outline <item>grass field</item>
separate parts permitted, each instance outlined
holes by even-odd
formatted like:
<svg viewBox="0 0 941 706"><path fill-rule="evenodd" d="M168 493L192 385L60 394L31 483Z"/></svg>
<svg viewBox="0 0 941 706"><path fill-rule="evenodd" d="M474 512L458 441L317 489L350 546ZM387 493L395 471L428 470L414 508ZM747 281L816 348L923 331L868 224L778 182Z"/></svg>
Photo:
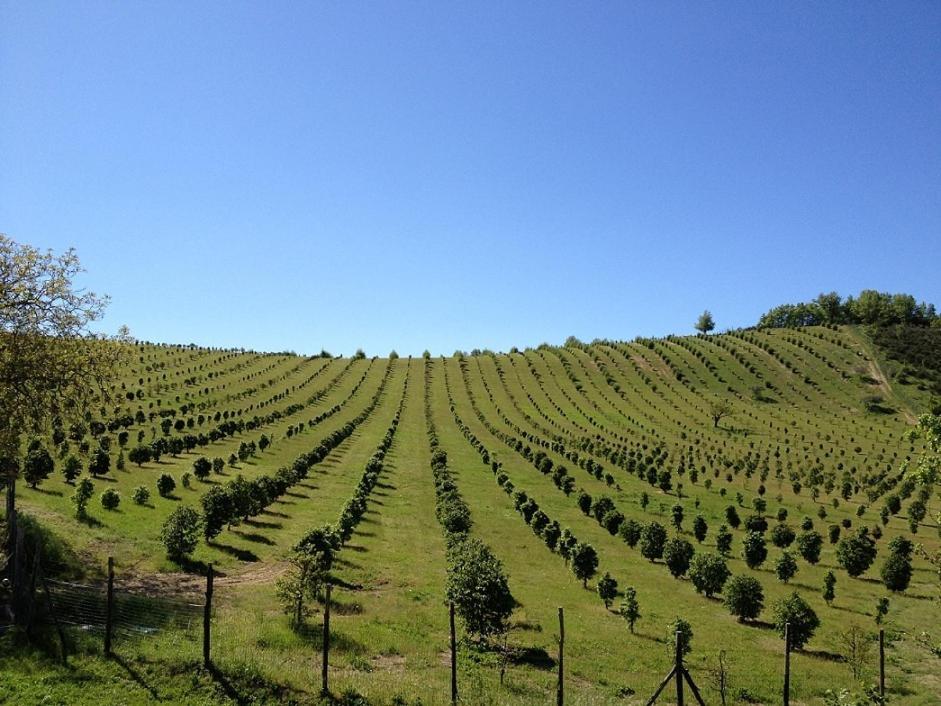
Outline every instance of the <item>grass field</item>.
<svg viewBox="0 0 941 706"><path fill-rule="evenodd" d="M503 355L486 352L432 359L336 359L140 344L116 391L123 399L53 445L58 470L36 489L18 484L18 505L68 547L58 568L64 578L101 582L107 556L114 556L119 585L146 585L163 596L199 591L206 564L216 568L214 676L199 669L200 646L193 630L118 641L119 660L103 660L94 635L75 635L80 649L66 669L40 649L22 647L0 651L0 702L18 703L317 702L319 689L320 619L295 632L277 603L274 586L293 544L312 527L335 521L398 410L401 415L365 516L340 553L335 570L331 691L355 691L370 703L447 703L449 689L446 539L436 518L427 424L431 422L474 522L470 534L484 541L502 562L517 602L508 643L515 648L501 682L499 657L463 644L458 666L464 704L554 704L559 607L565 607L567 704L644 704L672 665L666 625L678 615L695 631L688 666L709 704L720 701L710 676L721 650L730 665L734 699L779 704L784 644L770 625L772 603L796 590L815 610L822 624L805 649L792 655L792 704L821 703L827 689L861 691L875 679L876 655L871 653L858 680L852 674L841 634L854 623L874 633L877 600L889 595L887 668L890 702L915 706L941 703L940 660L918 636L941 642L937 576L931 565L916 555L911 586L891 596L878 577L890 539L902 535L939 550L934 503L913 537L906 513L917 488L883 524L879 510L904 484L905 463L923 451L904 434L933 402L927 386L899 385L867 332L852 327L744 330L722 335L548 346ZM728 569L760 579L766 609L756 624L739 624L720 599L699 595L688 578L673 578L662 561L649 561L578 507L578 491L610 498L627 519L670 525L673 505L685 510L679 534L700 551L716 552L716 534L732 504L744 521L760 496L771 528L782 509L795 530L807 516L825 539L819 563L811 566L797 554L799 570L787 585L776 579L773 566L783 550L768 542L768 560L753 570L740 557L744 527L735 529ZM297 484L260 514L199 545L185 571L166 558L159 536L162 521L180 504L196 507L210 485L275 472L353 421L356 428ZM563 558L534 533L497 480L494 464L548 516L598 550L598 572L584 589ZM70 453L85 461L101 435L110 437L111 470L95 482L88 519L77 520L60 467ZM827 529L837 522L844 537L859 527L881 527L877 559L861 577L852 579L839 565ZM605 572L636 590L642 615L632 635L622 617L601 602L594 586ZM122 430L128 433L125 451L158 438L204 437L192 449L116 469ZM535 451L568 470L576 489L568 495L532 462ZM226 460L223 471L183 487L182 478L199 456ZM836 599L828 606L821 597L824 575L836 573ZM161 472L173 475L177 489L161 498L154 483ZM239 447L263 437L272 444L239 462ZM115 511L104 510L97 498L108 487L123 498ZM670 472L669 490L647 481L647 469ZM709 531L700 544L690 529L699 514ZM210 435L231 419L245 423L238 432ZM148 504L132 503L134 487L150 489ZM721 400L729 409L716 423L711 410Z"/></svg>

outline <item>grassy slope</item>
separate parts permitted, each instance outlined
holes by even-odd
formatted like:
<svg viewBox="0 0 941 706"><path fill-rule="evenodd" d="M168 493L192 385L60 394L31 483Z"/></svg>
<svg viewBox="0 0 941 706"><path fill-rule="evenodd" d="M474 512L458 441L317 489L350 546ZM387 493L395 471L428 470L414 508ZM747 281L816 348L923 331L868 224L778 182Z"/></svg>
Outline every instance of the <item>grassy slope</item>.
<svg viewBox="0 0 941 706"><path fill-rule="evenodd" d="M471 408L471 393L489 426L505 433L562 438L570 450L585 438L644 454L662 444L685 497L663 492L596 455L617 482L612 488L550 450L591 495L609 494L628 518L669 524L669 507L684 504L686 539L694 514L702 513L711 530L701 550L710 551L726 508L742 492L746 507L757 494L759 469L766 463L769 515L785 507L792 527L809 514L819 531L847 517L856 526L878 524L879 499L857 519L862 492L834 509L829 501L839 495L840 463L857 478L893 468L918 449L900 441L907 415L866 415L860 402L875 387L859 373L875 364L875 351L858 331L809 329L526 352L512 356L468 358L465 381L457 360L433 361L430 392L439 436L474 519L473 534L484 539L504 562L519 606L511 642L527 649L528 658L509 667L503 687L490 657L462 656L461 682L470 703L545 703L553 692L557 605L566 607L568 692L572 703L631 703L650 694L669 665L663 625L677 613L690 620L696 632L690 666L702 685L719 649L728 651L738 686L769 702L778 691L781 641L768 629L738 625L719 603L696 595L688 580L674 580L660 562L652 564L582 514L574 502L482 425ZM395 361L380 404L365 423L267 516L223 533L214 546L201 545L194 559L219 565L216 658L231 680L230 694L277 694L272 684L285 685L298 701L314 701L319 630L294 635L271 598L284 553L306 529L335 518L395 411L409 369L409 388L402 419L366 519L342 555L338 576L349 588L338 590L333 677L337 689L352 687L379 704L397 695L437 704L447 692L444 546L436 520L422 405L423 361ZM191 403L205 413L241 410L245 418L301 401L336 380L325 399L271 425L211 444L205 455L227 457L242 441L268 434L275 445L238 469L247 476L275 470L357 415L376 391L389 360L347 362L146 347L125 380L126 390L141 388L144 412ZM143 682L169 701L208 701L227 691L191 667L199 646L167 636L124 647L129 669L85 655L66 674L35 654L16 661L0 661L8 691L19 702L92 702L119 693L131 704L152 698ZM160 522L178 501L194 504L207 486L197 482L170 500L153 496L151 508L129 503L130 490L166 469L179 479L197 455L187 454L113 472L95 490L114 485L125 498L119 513L107 513L94 503L92 527L74 520L68 508L69 487L58 477L21 494L21 504L87 556L90 575L113 553L121 571L171 570L157 543ZM737 557L742 531L735 531L731 571L756 575L765 587L767 604L795 589L810 602L824 623L807 652L793 658L795 698L816 703L825 688L852 684L848 666L826 656L841 651L839 634L851 620L871 628L875 601L885 593L877 579L888 538L909 532L903 516L890 519L873 569L856 581L837 568L832 544L815 568L799 559L800 571L788 587L778 583L769 567L781 551L769 544L769 561L754 573ZM596 547L604 570L638 590L643 615L635 636L530 530L452 420L445 388L445 373L459 414L500 462L517 487L526 490L550 516ZM890 687L897 703L934 704L941 689L926 651L904 638L889 650ZM919 560L909 592L891 599L890 629L902 635L937 623L936 582L928 567ZM796 495L787 477L816 467L837 477L837 488L813 503L806 488ZM287 428L341 402L343 409L320 425L288 439ZM707 406L718 395L730 401L735 413L714 430ZM838 575L837 601L828 608L819 596L824 573L832 567ZM696 484L675 472L681 456L702 473ZM938 545L934 526L923 527L917 538L930 549ZM892 404L904 412L912 400L882 386ZM142 426L148 440L159 432L159 418ZM754 462L756 473L750 479L735 466ZM352 398L349 392L368 368L367 379ZM638 503L643 491L652 497L646 511ZM767 401L755 401L752 389L761 386ZM815 514L826 503L827 519Z"/></svg>

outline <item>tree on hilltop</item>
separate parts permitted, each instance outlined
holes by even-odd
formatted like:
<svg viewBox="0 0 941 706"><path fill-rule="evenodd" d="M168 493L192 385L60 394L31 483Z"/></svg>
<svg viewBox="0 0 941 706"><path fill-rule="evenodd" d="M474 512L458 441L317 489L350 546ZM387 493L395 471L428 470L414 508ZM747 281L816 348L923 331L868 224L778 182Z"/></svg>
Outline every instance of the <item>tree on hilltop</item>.
<svg viewBox="0 0 941 706"><path fill-rule="evenodd" d="M696 322L695 325L696 330L703 334L706 334L715 329L715 323L712 315L709 310L705 310L699 317Z"/></svg>

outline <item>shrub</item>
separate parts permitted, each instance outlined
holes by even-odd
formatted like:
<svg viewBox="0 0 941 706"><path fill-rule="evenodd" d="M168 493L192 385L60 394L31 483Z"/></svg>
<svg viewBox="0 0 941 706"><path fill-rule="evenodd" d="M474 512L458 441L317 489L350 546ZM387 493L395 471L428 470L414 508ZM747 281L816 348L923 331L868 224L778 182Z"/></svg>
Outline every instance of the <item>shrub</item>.
<svg viewBox="0 0 941 706"><path fill-rule="evenodd" d="M868 535L868 530L862 528L852 537L839 541L836 552L837 560L850 576L858 577L870 567L876 556L877 552L874 541Z"/></svg>
<svg viewBox="0 0 941 706"><path fill-rule="evenodd" d="M644 527L641 533L640 544L640 549L642 556L651 560L662 558L667 535L664 527L656 522L651 522Z"/></svg>
<svg viewBox="0 0 941 706"><path fill-rule="evenodd" d="M612 601L617 595L617 581L606 572L605 575L598 581L597 589L599 596L604 603L606 608L610 608Z"/></svg>
<svg viewBox="0 0 941 706"><path fill-rule="evenodd" d="M671 655L675 655L677 638L679 638L679 650L682 656L687 655L691 650L691 642L693 638L693 631L690 624L685 620L677 616L672 622L667 625L666 643L668 650Z"/></svg>
<svg viewBox="0 0 941 706"><path fill-rule="evenodd" d="M63 466L63 474L67 483L71 484L81 473L82 468L80 460L74 455L70 455L66 459Z"/></svg>
<svg viewBox="0 0 941 706"><path fill-rule="evenodd" d="M762 584L754 577L743 575L731 577L724 588L725 603L730 613L738 618L740 622L756 619L762 611L764 598Z"/></svg>
<svg viewBox="0 0 941 706"><path fill-rule="evenodd" d="M789 623L789 634L792 648L799 650L809 641L820 624L819 618L809 605L794 591L789 597L777 601L773 607L774 624L780 636L784 639L785 633L785 625Z"/></svg>
<svg viewBox="0 0 941 706"><path fill-rule="evenodd" d="M92 481L87 478L83 478L78 482L74 491L71 497L72 502L75 507L77 517L82 518L86 517L87 505L93 494L94 488Z"/></svg>
<svg viewBox="0 0 941 706"><path fill-rule="evenodd" d="M639 609L639 605L636 594L636 589L629 587L624 590L624 596L620 608L620 614L628 624L630 632L634 633L634 626L636 622L641 616Z"/></svg>
<svg viewBox="0 0 941 706"><path fill-rule="evenodd" d="M724 556L728 557L731 553L731 547L733 539L733 535L732 534L725 525L721 525L718 530L716 537L717 550Z"/></svg>
<svg viewBox="0 0 941 706"><path fill-rule="evenodd" d="M484 639L503 632L507 629L507 622L515 605L502 564L485 544L475 538L464 538L452 545L449 551L449 567L446 590L448 600L452 601L468 632Z"/></svg>
<svg viewBox="0 0 941 706"><path fill-rule="evenodd" d="M694 518L693 525L693 533L698 543L702 543L706 538L708 530L708 525L702 515L698 515Z"/></svg>
<svg viewBox="0 0 941 706"><path fill-rule="evenodd" d="M54 460L47 450L41 446L37 446L28 452L23 465L23 477L25 481L30 487L34 488L53 473L54 469Z"/></svg>
<svg viewBox="0 0 941 706"><path fill-rule="evenodd" d="M158 478L156 484L157 490L161 497L169 497L175 489L176 484L172 476L167 473L163 473Z"/></svg>
<svg viewBox="0 0 941 706"><path fill-rule="evenodd" d="M168 517L161 529L160 538L166 549L168 557L177 562L181 561L196 548L201 525L201 519L198 513L190 507L181 506L174 509Z"/></svg>
<svg viewBox="0 0 941 706"><path fill-rule="evenodd" d="M797 538L797 547L799 552L805 561L812 565L818 563L823 542L822 536L817 531L808 530L800 534Z"/></svg>
<svg viewBox="0 0 941 706"><path fill-rule="evenodd" d="M725 511L726 521L728 525L735 529L739 527L741 523L736 507L730 504Z"/></svg>
<svg viewBox="0 0 941 706"><path fill-rule="evenodd" d="M594 576L598 565L598 557L594 548L589 543L578 543L571 552L570 559L571 568L575 576L583 582L583 586L587 588L587 580Z"/></svg>
<svg viewBox="0 0 941 706"><path fill-rule="evenodd" d="M772 542L776 547L785 548L789 546L794 542L796 535L793 529L788 525L784 523L780 523L773 528L771 535Z"/></svg>
<svg viewBox="0 0 941 706"><path fill-rule="evenodd" d="M748 532L743 540L743 557L749 568L756 569L762 565L767 557L767 550L764 538L759 532Z"/></svg>
<svg viewBox="0 0 941 706"><path fill-rule="evenodd" d="M635 547L641 536L642 528L640 524L634 520L628 519L621 524L618 531L619 537L631 548Z"/></svg>
<svg viewBox="0 0 941 706"><path fill-rule="evenodd" d="M832 571L828 571L824 579L823 597L828 606L831 605L835 597L835 591L836 577Z"/></svg>
<svg viewBox="0 0 941 706"><path fill-rule="evenodd" d="M709 597L721 592L730 574L725 559L717 554L707 553L698 553L693 558L690 564L689 573L690 578L697 592L702 593Z"/></svg>
<svg viewBox="0 0 941 706"><path fill-rule="evenodd" d="M673 576L677 579L688 571L694 552L692 545L687 541L678 537L674 537L667 541L664 546L663 553L663 558Z"/></svg>
<svg viewBox="0 0 941 706"><path fill-rule="evenodd" d="M135 504L144 505L149 501L150 495L150 491L144 486L138 486L133 490L132 498Z"/></svg>
<svg viewBox="0 0 941 706"><path fill-rule="evenodd" d="M213 463L208 459L204 457L200 457L193 462L193 474L199 481L205 481L209 476L213 467Z"/></svg>
<svg viewBox="0 0 941 706"><path fill-rule="evenodd" d="M797 562L789 552L784 551L775 563L775 572L778 579L787 584L792 577L797 573L798 569Z"/></svg>
<svg viewBox="0 0 941 706"><path fill-rule="evenodd" d="M111 488L107 488L100 496L100 501L104 509L109 510L114 510L120 505L120 494L115 490Z"/></svg>

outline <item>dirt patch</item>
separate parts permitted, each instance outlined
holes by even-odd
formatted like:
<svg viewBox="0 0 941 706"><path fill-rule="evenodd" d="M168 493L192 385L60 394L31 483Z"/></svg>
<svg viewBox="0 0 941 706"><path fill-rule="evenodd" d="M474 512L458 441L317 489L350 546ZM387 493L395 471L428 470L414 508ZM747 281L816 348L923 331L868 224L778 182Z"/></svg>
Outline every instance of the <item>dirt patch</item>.
<svg viewBox="0 0 941 706"><path fill-rule="evenodd" d="M879 365L874 359L870 359L868 363L868 374L874 381L885 399L893 398L898 405L900 411L907 421L912 424L917 424L917 418L893 393L887 378Z"/></svg>

